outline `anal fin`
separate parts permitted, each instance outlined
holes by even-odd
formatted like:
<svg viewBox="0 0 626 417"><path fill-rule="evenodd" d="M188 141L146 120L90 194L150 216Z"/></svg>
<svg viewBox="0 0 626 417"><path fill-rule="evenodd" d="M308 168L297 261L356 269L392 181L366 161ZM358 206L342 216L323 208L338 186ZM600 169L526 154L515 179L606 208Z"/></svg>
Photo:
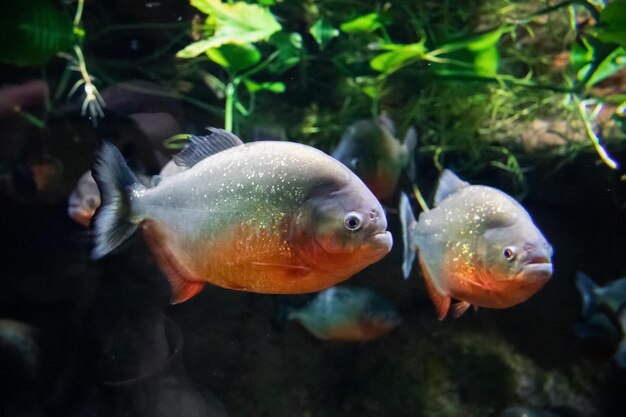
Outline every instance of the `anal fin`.
<svg viewBox="0 0 626 417"><path fill-rule="evenodd" d="M205 282L194 280L190 272L182 265L177 261L171 249L168 245L166 239L159 226L154 221L145 221L142 225L144 237L160 268L167 278L170 284L172 294L170 304L176 304L181 303L191 298L203 289Z"/></svg>
<svg viewBox="0 0 626 417"><path fill-rule="evenodd" d="M438 318L439 321L443 320L446 316L450 307L451 301L451 297L440 294L434 286L432 282L432 279L427 269L422 261L420 256L420 264L421 264L427 291L436 309Z"/></svg>

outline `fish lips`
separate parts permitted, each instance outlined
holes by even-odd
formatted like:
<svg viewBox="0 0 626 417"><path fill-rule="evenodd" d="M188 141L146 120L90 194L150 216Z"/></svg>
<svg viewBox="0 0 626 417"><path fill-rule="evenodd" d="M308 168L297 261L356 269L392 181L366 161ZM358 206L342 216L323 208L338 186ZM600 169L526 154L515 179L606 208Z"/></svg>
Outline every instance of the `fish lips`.
<svg viewBox="0 0 626 417"><path fill-rule="evenodd" d="M536 257L531 259L523 265L517 276L520 279L532 282L545 282L551 278L553 271L553 266L549 258L543 257Z"/></svg>
<svg viewBox="0 0 626 417"><path fill-rule="evenodd" d="M368 245L375 249L376 253L380 254L380 258L386 255L390 252L393 245L393 237L389 231L383 231L373 235L368 242Z"/></svg>

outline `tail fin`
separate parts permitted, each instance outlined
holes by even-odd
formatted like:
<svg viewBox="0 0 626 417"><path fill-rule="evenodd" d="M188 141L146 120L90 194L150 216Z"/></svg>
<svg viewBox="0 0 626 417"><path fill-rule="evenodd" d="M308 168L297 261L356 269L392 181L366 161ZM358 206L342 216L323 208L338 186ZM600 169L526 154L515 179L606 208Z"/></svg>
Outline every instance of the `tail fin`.
<svg viewBox="0 0 626 417"><path fill-rule="evenodd" d="M576 272L576 285L581 295L582 299L582 316L586 318L590 316L597 309L594 292L597 287L595 283L591 279L589 276L582 272Z"/></svg>
<svg viewBox="0 0 626 417"><path fill-rule="evenodd" d="M404 146L406 150L408 159L406 168L406 172L408 177L413 184L416 180L416 165L415 150L417 146L417 141L418 141L416 129L412 126L407 130L404 141Z"/></svg>
<svg viewBox="0 0 626 417"><path fill-rule="evenodd" d="M139 183L137 178L128 167L123 157L117 148L109 142L103 142L101 149L97 152L95 161L92 168L92 174L97 184L101 197L101 204L96 212L92 221L92 227L94 231L95 244L92 253L92 258L97 259L103 257L124 242L136 229L138 225L130 222L128 218L130 210L128 194L128 187L135 185L142 187Z"/></svg>
<svg viewBox="0 0 626 417"><path fill-rule="evenodd" d="M403 263L402 267L404 278L407 279L410 275L411 269L415 258L416 250L415 245L411 242L413 241L412 234L416 221L412 211L408 196L403 192L401 192L399 208L403 242Z"/></svg>
<svg viewBox="0 0 626 417"><path fill-rule="evenodd" d="M290 312L292 311L292 307L287 304L284 300L275 299L275 306L276 310L273 319L272 324L274 329L278 332L283 332L287 322L290 318Z"/></svg>

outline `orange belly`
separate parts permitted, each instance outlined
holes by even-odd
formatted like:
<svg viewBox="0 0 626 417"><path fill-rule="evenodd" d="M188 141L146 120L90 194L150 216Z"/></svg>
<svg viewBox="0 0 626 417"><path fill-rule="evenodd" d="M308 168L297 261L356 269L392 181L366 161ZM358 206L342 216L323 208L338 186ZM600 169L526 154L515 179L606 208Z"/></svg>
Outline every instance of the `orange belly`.
<svg viewBox="0 0 626 417"><path fill-rule="evenodd" d="M220 234L216 239L204 241L183 240L165 226L153 221L148 221L143 224L144 235L162 270L168 278L175 293L177 287L189 283L209 283L226 288L261 293L286 294L313 292L327 288L346 278L304 264L279 228L260 229L246 224ZM189 298L202 288L201 286L197 291L183 299L173 296L177 303Z"/></svg>

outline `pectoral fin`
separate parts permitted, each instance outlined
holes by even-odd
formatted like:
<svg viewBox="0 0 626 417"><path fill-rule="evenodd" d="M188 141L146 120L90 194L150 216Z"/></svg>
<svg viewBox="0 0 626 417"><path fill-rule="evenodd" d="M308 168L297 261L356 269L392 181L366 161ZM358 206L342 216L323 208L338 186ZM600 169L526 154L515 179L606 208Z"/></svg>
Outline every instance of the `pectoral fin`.
<svg viewBox="0 0 626 417"><path fill-rule="evenodd" d="M312 269L304 266L276 263L256 262L252 262L252 264L264 270L268 271L269 274L279 276L284 276L288 278L298 278L303 277L311 273Z"/></svg>

